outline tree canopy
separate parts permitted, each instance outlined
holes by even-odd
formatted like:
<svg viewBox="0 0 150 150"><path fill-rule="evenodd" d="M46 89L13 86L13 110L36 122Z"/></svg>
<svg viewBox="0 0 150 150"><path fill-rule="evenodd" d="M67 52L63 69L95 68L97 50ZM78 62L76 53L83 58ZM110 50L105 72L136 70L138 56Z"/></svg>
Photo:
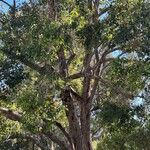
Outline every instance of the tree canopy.
<svg viewBox="0 0 150 150"><path fill-rule="evenodd" d="M35 149L48 150L52 149L71 150L103 150L133 149L137 150L145 149L149 149L150 138L149 134L150 130L149 121L149 92L150 62L149 35L150 6L148 0L46 0L31 0L20 4L15 0L10 4L4 0L0 0L1 4L9 6L9 10L4 12L0 12L0 145L1 149L9 149L13 150L26 149L37 150ZM141 104L137 104L141 100Z"/></svg>

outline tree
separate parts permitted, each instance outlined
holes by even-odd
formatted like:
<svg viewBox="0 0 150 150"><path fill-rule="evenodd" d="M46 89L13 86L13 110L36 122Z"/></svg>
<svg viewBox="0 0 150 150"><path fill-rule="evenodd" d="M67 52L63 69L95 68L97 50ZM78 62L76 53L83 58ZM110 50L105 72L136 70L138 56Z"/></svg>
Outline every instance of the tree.
<svg viewBox="0 0 150 150"><path fill-rule="evenodd" d="M42 147L39 139L46 141L51 140L58 145L61 149L72 150L92 150L91 134L92 130L91 117L91 112L97 111L99 105L104 101L110 100L118 105L129 106L129 101L139 96L139 91L143 89L148 77L149 60L148 33L149 14L148 2L139 0L131 0L126 1L120 0L107 1L91 0L84 0L80 1L76 0L71 1L66 0L40 1L25 3L18 7L15 1L12 6L5 1L0 0L10 7L9 12L2 14L1 20L1 30L0 34L1 40L0 52L9 58L17 60L24 65L24 69L29 73L29 78L21 84L14 88L13 104L7 104L3 102L0 110L2 115L11 120L18 121L23 131L27 134L31 134L30 138L34 139L35 143ZM127 56L133 52L137 55L134 59ZM63 135L64 139L56 135ZM10 107L7 110L4 106ZM56 127L61 131L57 132ZM113 53L117 51L117 56ZM38 136L36 141L34 136ZM63 117L63 121L59 119Z"/></svg>

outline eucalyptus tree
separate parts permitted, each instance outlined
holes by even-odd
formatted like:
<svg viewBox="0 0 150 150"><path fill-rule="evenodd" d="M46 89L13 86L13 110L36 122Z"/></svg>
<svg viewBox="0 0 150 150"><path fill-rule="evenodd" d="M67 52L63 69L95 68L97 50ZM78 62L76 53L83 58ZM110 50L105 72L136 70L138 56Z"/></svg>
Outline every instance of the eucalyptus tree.
<svg viewBox="0 0 150 150"><path fill-rule="evenodd" d="M15 88L11 98L14 104L7 104L3 102L0 110L2 115L11 120L17 121L20 126L20 132L25 134L24 138L29 137L42 149L44 144L39 141L43 140L47 141L51 140L58 145L61 149L72 150L92 150L92 137L91 139L93 125L91 121L95 116L92 115L104 101L109 101L125 107L129 107L129 102L139 95L139 91L143 89L149 75L148 68L149 70L149 29L149 7L148 2L141 0L111 0L43 0L31 1L18 6L15 1L12 6L4 0L0 0L2 2L9 6L9 12L1 14L1 28L0 35L1 41L0 52L8 58L16 60L21 63L28 74L28 80L24 81ZM131 53L136 54L136 58L128 57ZM57 132L56 127L61 131ZM5 105L9 108L4 108Z"/></svg>

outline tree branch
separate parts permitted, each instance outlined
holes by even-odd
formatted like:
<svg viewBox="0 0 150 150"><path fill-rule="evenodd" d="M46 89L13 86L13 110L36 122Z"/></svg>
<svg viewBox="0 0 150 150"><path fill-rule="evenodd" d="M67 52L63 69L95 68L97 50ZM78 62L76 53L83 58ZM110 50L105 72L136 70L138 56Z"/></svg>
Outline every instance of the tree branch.
<svg viewBox="0 0 150 150"><path fill-rule="evenodd" d="M133 99L134 97L134 95L126 91L121 87L115 86L107 81L103 80L101 77L97 77L101 83L105 86L110 87L116 94L120 94L125 98L129 99Z"/></svg>
<svg viewBox="0 0 150 150"><path fill-rule="evenodd" d="M75 54L73 51L69 51L70 53L70 57L68 58L67 65L71 65L70 64L76 55Z"/></svg>
<svg viewBox="0 0 150 150"><path fill-rule="evenodd" d="M73 150L73 146L72 148L73 144L70 136L65 129L59 122L55 122L55 124L62 132L65 136L69 142L70 145L72 149Z"/></svg>
<svg viewBox="0 0 150 150"><path fill-rule="evenodd" d="M44 145L39 142L38 141L36 137L38 137L36 135L24 134L15 134L11 135L7 138L10 139L16 139L17 138L26 139L30 140L34 143L40 148L43 150L45 150L45 149Z"/></svg>
<svg viewBox="0 0 150 150"><path fill-rule="evenodd" d="M94 51L96 60L97 63L99 60L99 55L97 47Z"/></svg>
<svg viewBox="0 0 150 150"><path fill-rule="evenodd" d="M32 62L25 58L27 57L23 55L18 55L13 52L9 50L3 50L2 49L3 53L12 58L18 60L25 65L38 72L43 75L48 75L49 76L55 73L57 72L55 72L53 67L49 65L41 66Z"/></svg>
<svg viewBox="0 0 150 150"><path fill-rule="evenodd" d="M92 73L90 64L93 54L92 52L89 53L88 51L85 55L84 62L83 63L84 69L84 73L83 88L82 96L86 101L88 99L89 95L90 86L91 76L90 78L91 73Z"/></svg>
<svg viewBox="0 0 150 150"><path fill-rule="evenodd" d="M15 121L20 121L22 116L21 115L20 113L16 112L6 108L0 107L0 113L2 114L8 119Z"/></svg>
<svg viewBox="0 0 150 150"><path fill-rule="evenodd" d="M0 0L0 2L3 2L4 3L11 8L12 8L14 7L7 2L3 0Z"/></svg>
<svg viewBox="0 0 150 150"><path fill-rule="evenodd" d="M85 76L84 75L82 72L78 72L80 73L76 73L71 75L66 78L68 79L72 79L70 80L74 79L77 79Z"/></svg>
<svg viewBox="0 0 150 150"><path fill-rule="evenodd" d="M111 11L109 10L113 9L113 6L111 4L110 6L102 9L98 15L99 15L99 17L105 13Z"/></svg>
<svg viewBox="0 0 150 150"><path fill-rule="evenodd" d="M54 135L55 134L51 132L47 132L45 133L44 133L47 137L51 139L53 142L58 144L62 150L68 150L67 146L64 141L59 139L58 137Z"/></svg>
<svg viewBox="0 0 150 150"><path fill-rule="evenodd" d="M66 59L63 47L59 47L61 48L57 51L57 53L59 64L59 73L61 77L66 78L68 75L68 68Z"/></svg>
<svg viewBox="0 0 150 150"><path fill-rule="evenodd" d="M49 19L50 21L54 21L56 18L56 13L57 15L56 11L56 7L55 9L56 5L55 7L56 3L55 5L55 0L49 0L47 1L48 11Z"/></svg>
<svg viewBox="0 0 150 150"><path fill-rule="evenodd" d="M79 102L82 102L83 98L71 87L68 87L68 89L70 92L70 93L73 97L73 98Z"/></svg>
<svg viewBox="0 0 150 150"><path fill-rule="evenodd" d="M101 57L101 60L100 58L98 62L97 60L97 62L93 69L95 72L95 76L99 76L100 70L101 65L104 63L105 65L105 63L116 59L111 57L112 58L107 58L106 60L106 56L111 53L119 49L117 48L115 48L109 51L106 50L105 53L104 51ZM95 77L93 87L91 91L90 98L90 100L92 100L95 94L99 80L100 79L96 78Z"/></svg>
<svg viewBox="0 0 150 150"><path fill-rule="evenodd" d="M95 64L94 69L100 66L100 65L106 61L106 56L111 53L119 49L120 48L115 48L111 50L106 51L108 50L105 51L105 53L104 51L101 57L101 59L99 59L99 61ZM110 58L108 58L107 62L109 59L114 59L112 57Z"/></svg>
<svg viewBox="0 0 150 150"><path fill-rule="evenodd" d="M88 7L91 11L92 9L92 0L88 0Z"/></svg>
<svg viewBox="0 0 150 150"><path fill-rule="evenodd" d="M22 115L20 113L13 111L9 109L0 107L0 113L6 117L6 118L11 120L20 122L22 117ZM61 140L61 139L54 135L54 133L50 132L45 132L47 133L43 132L41 133L44 134L48 137L55 143L59 145L62 149L63 150L68 150L67 147L67 146L64 141Z"/></svg>

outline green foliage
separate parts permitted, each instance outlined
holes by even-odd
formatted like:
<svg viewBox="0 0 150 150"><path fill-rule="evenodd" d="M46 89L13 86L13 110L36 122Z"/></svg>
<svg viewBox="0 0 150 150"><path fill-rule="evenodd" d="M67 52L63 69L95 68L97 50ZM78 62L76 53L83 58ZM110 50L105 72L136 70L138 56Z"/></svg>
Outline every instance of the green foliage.
<svg viewBox="0 0 150 150"><path fill-rule="evenodd" d="M1 62L0 77L1 75L0 79L2 82L3 80L5 85L3 85L3 86L5 90L5 86L9 86L11 88L15 87L15 85L16 85L26 78L27 76L24 70L23 65L17 62L12 60L7 59Z"/></svg>
<svg viewBox="0 0 150 150"><path fill-rule="evenodd" d="M1 116L0 119L0 139L1 141L6 139L9 135L21 132L21 125L17 122L12 121L8 120L5 118Z"/></svg>
<svg viewBox="0 0 150 150"><path fill-rule="evenodd" d="M147 118L145 113L143 113L144 107L142 106L138 106L134 108L131 109L118 106L107 102L103 104L103 105L100 112L98 114L98 119L100 122L100 124L105 126L104 131L102 131L100 140L99 141L97 145L97 150L102 149L109 149L117 150L120 149L126 149L124 150L133 149L138 150L143 149L147 149L147 147L149 140L149 128L146 124L142 125L143 118ZM143 114L142 116L140 115Z"/></svg>
<svg viewBox="0 0 150 150"><path fill-rule="evenodd" d="M117 150L121 149L134 150L143 149L149 141L149 119L143 106L134 108L119 104L129 99L120 96L124 90L126 94L138 95L145 87L148 82L150 75L150 71L149 56L150 52L149 47L149 5L144 0L104 0L100 1L98 8L98 14L102 14L95 22L95 10L90 9L86 0L59 0L60 4L57 9L56 19L51 19L48 13L47 0L39 0L32 4L25 3L16 8L15 20L13 17L12 10L2 15L3 22L0 25L0 57L1 61L0 70L0 81L5 80L6 85L10 87L9 94L3 94L9 101L4 101L3 97L0 97L0 105L15 111L21 112L22 117L20 123L8 120L0 115L0 145L4 145L3 149L7 149L7 144L3 141L12 134L17 133L24 133L28 132L33 134L37 134L48 131L55 131L58 135L62 136L61 132L56 130L53 124L56 121L60 122L68 131L67 109L61 98L61 92L65 87L70 86L77 92L82 99L83 93L84 78L90 77L89 93L90 95L94 85L93 80L101 78L105 80L99 82L93 99L92 108L98 106L99 110L93 112L91 121L92 135L95 130L97 134L102 134L92 143L97 146L97 150L102 149L108 150L112 149ZM68 66L66 74L71 75L78 73L82 75L87 75L86 77L81 77L74 80L66 78L58 71L63 65L63 58L59 57L59 53L62 51ZM37 65L41 69L47 66L54 68L55 73L41 74L36 72ZM10 141L9 146L17 149L18 143L23 150L22 144L25 145L27 141L21 141L17 140L13 145L14 141ZM85 63L88 63L86 56L92 54L93 57L89 67L91 72L86 74L86 70ZM115 49L125 54L117 57L113 53ZM27 59L27 66L22 65L19 61L13 59L18 59L23 62ZM69 62L71 51L75 54L71 62ZM99 60L96 60L95 48L97 48ZM97 63L103 62L100 68ZM97 75L98 66L101 72ZM77 101L77 109L78 110L80 106ZM132 58L133 54L137 54L135 58ZM113 90L121 88L119 92ZM17 54L10 56L11 52ZM102 67L106 67L102 73ZM142 142L141 137L146 139ZM105 13L105 9L109 8Z"/></svg>
<svg viewBox="0 0 150 150"><path fill-rule="evenodd" d="M137 90L142 89L143 89L145 84L145 76L146 78L150 75L149 72L149 63L148 63L144 61L139 62L138 60L130 60L128 58L124 58L120 59L116 59L116 60L112 62L111 67L108 71L107 78L112 81L114 86L120 85L118 86L122 87L128 91L136 92L140 92Z"/></svg>

